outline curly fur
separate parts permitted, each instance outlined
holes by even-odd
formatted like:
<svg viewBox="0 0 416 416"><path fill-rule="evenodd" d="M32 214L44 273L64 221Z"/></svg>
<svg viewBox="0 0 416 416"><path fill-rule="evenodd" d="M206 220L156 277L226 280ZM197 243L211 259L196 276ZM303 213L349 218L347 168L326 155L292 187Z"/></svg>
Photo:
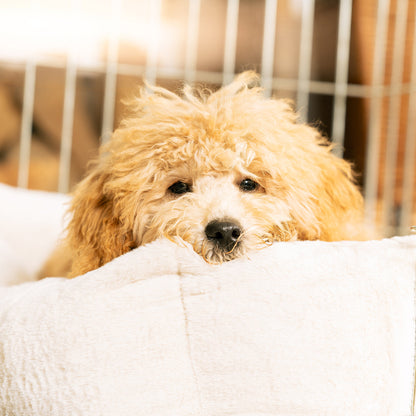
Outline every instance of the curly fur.
<svg viewBox="0 0 416 416"><path fill-rule="evenodd" d="M362 210L362 197L355 183L350 164L334 155L328 142L314 127L297 123L297 116L287 101L265 98L257 85L258 76L251 72L242 73L229 85L212 94L185 86L182 97L161 88L149 87L130 103L130 115L114 133L110 141L103 146L98 159L91 168L89 174L77 187L71 205L72 218L68 226L67 244L71 251L73 276L95 269L125 252L163 236L179 241L186 241L209 262L217 263L244 255L251 250L265 247L274 241L303 240L328 240L354 239L359 236ZM208 221L219 218L237 220L243 230L235 249L221 253L203 234ZM167 189L178 180L191 184L192 192L173 196ZM254 179L261 187L253 192L242 192L237 185L245 178Z"/></svg>

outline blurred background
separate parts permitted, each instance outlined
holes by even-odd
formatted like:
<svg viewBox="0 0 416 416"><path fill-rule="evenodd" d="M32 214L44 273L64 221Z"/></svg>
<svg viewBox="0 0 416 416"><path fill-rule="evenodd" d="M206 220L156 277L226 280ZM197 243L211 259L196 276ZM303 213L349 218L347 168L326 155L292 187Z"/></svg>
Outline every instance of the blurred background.
<svg viewBox="0 0 416 416"><path fill-rule="evenodd" d="M231 80L235 74L247 68L260 72L266 96L290 97L303 120L315 125L337 145L335 152L354 163L365 198L367 221L387 235L410 233L410 225L416 224L416 40L416 0L93 0L0 0L0 182L33 189L67 192L82 178L88 161L97 154L99 143L108 139L123 115L122 99L133 96L144 79L176 91L186 82L203 85L214 90Z"/></svg>

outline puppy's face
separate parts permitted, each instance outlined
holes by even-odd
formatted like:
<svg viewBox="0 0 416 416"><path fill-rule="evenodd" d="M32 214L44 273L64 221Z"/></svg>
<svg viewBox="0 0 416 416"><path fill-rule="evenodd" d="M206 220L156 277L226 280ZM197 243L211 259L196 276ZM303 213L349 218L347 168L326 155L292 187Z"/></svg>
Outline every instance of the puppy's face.
<svg viewBox="0 0 416 416"><path fill-rule="evenodd" d="M176 122L147 133L143 140L143 132L135 129L119 131L109 148L111 154L108 169L111 173L105 188L109 195L108 200L115 201L115 211L122 224L131 232L132 246L136 247L164 237L189 243L197 253L210 263L219 263L245 255L249 251L262 248L276 241L286 241L297 238L306 228L309 235L317 234L319 227L312 205L318 205L308 187L319 180L319 167L309 166L314 156L309 154L311 161L305 161L304 150L293 151L293 146L286 145L288 138L295 143L295 138L286 134L269 136L253 128L254 123L248 127L239 120L231 123L207 116L203 118L189 115L186 124ZM313 142L313 148L320 150L317 144Z"/></svg>
<svg viewBox="0 0 416 416"><path fill-rule="evenodd" d="M148 243L162 236L176 240L181 239L191 244L195 251L211 263L219 263L244 255L250 250L262 248L276 240L288 240L295 237L296 232L293 226L289 208L282 190L280 197L267 191L267 181L247 169L241 170L236 167L244 163L240 155L228 153L218 169L212 169L209 163L219 162L208 158L204 161L193 159L179 167L173 167L150 188L145 196L141 193L142 200L133 225L133 238L138 245ZM231 163L229 167L223 165Z"/></svg>

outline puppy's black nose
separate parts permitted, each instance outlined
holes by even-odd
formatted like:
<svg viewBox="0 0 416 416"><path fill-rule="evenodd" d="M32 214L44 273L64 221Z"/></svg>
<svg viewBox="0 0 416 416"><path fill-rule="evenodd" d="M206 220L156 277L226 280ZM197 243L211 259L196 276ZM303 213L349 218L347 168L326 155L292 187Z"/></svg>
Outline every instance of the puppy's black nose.
<svg viewBox="0 0 416 416"><path fill-rule="evenodd" d="M205 229L205 233L208 239L214 242L221 248L229 251L233 249L239 238L242 232L240 226L234 222L214 220L207 224Z"/></svg>

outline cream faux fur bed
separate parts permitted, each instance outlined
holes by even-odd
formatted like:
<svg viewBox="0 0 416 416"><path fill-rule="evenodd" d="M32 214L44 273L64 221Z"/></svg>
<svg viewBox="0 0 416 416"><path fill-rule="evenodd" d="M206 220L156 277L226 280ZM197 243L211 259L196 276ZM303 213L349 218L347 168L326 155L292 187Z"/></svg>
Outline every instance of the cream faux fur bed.
<svg viewBox="0 0 416 416"><path fill-rule="evenodd" d="M18 279L31 278L25 261L25 247L20 251L4 237L13 222L19 223L19 218L0 218L0 264L10 265L0 271L0 382L0 415L73 415L156 416L187 415L360 416L413 416L415 337L415 307L416 237L406 237L367 242L308 242L280 243L252 255L250 259L233 261L220 266L210 266L190 249L161 240L135 250L88 274L71 280L56 278L13 285L13 270L23 273ZM0 187L0 201L7 194L11 207L14 203L13 190ZM29 220L25 231L15 225L22 238L31 231ZM52 197L28 192L25 197L37 199ZM61 210L62 197L57 197L54 210ZM51 231L43 235L53 241L58 236ZM42 218L48 212L38 212L37 231ZM39 257L43 257L45 244L39 244ZM34 244L30 255L34 258L37 248ZM51 218L52 229L60 222Z"/></svg>

